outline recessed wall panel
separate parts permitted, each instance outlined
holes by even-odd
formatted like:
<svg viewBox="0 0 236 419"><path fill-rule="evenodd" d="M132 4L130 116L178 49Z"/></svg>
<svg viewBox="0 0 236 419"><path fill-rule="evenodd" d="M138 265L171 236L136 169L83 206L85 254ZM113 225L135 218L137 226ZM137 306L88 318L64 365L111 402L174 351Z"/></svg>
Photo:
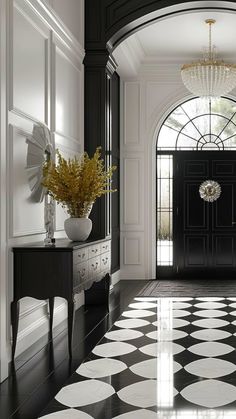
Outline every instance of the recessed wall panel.
<svg viewBox="0 0 236 419"><path fill-rule="evenodd" d="M58 47L56 47L55 70L56 76L55 90L56 110L55 114L56 118L55 125L56 123L56 132L66 137L70 137L79 140L80 134L80 126L82 110L80 106L80 95L83 93L80 89L80 80L81 74L74 64Z"/></svg>
<svg viewBox="0 0 236 419"><path fill-rule="evenodd" d="M12 80L10 80L10 101L12 107L40 121L46 122L46 104L47 82L47 40L41 29L26 15L21 13L15 6L13 9L13 16L11 28L12 34L12 41L13 47L10 51L12 68Z"/></svg>
<svg viewBox="0 0 236 419"><path fill-rule="evenodd" d="M137 265L141 264L140 253L140 238L136 237L128 238L127 236L124 240L124 264L127 265Z"/></svg>
<svg viewBox="0 0 236 419"><path fill-rule="evenodd" d="M139 224L140 218L140 163L139 159L132 159L126 158L124 162L124 195L125 199L124 214L124 224L135 224L135 225Z"/></svg>
<svg viewBox="0 0 236 419"><path fill-rule="evenodd" d="M29 186L26 168L27 148L26 137L28 133L23 133L16 128L10 127L10 162L11 166L10 181L9 207L10 209L10 228L11 226L10 236L14 237L44 232L44 204L35 202L31 199L31 191Z"/></svg>
<svg viewBox="0 0 236 419"><path fill-rule="evenodd" d="M125 145L132 145L139 144L140 140L140 87L139 83L125 83L125 105L124 118L125 140L124 138Z"/></svg>

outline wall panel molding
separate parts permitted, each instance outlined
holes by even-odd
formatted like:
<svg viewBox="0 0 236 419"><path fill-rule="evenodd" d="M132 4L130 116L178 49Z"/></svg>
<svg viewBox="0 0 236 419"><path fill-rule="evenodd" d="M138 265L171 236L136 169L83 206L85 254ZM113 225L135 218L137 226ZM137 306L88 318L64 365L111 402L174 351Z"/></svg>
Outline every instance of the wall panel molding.
<svg viewBox="0 0 236 419"><path fill-rule="evenodd" d="M124 262L124 265L140 265L141 263L141 238L137 236L133 236L131 237L124 237L124 245L123 250L124 248L124 254L123 258Z"/></svg>
<svg viewBox="0 0 236 419"><path fill-rule="evenodd" d="M9 7L9 68L9 111L13 110L20 115L25 116L43 123L48 123L48 110L47 105L49 66L50 66L49 57L49 41L50 33L49 29L29 7L27 7L25 2L18 2L10 0ZM29 100L29 91L34 93L33 97Z"/></svg>
<svg viewBox="0 0 236 419"><path fill-rule="evenodd" d="M140 83L136 82L131 82L129 83L125 83L125 90L124 94L125 98L124 107L124 146L130 146L137 147L140 143L140 124L139 124L141 113Z"/></svg>
<svg viewBox="0 0 236 419"><path fill-rule="evenodd" d="M122 162L122 191L123 199L121 199L122 207L122 214L123 214L121 226L121 231L134 230L143 230L144 226L144 203L142 200L142 194L144 173L143 158L142 156L136 153L133 155L123 155Z"/></svg>
<svg viewBox="0 0 236 419"><path fill-rule="evenodd" d="M0 74L1 112L0 126L1 130L1 197L7 199L1 199L0 213L1 219L0 229L1 233L1 270L0 283L1 295L6 297L1 299L0 316L0 330L1 334L0 351L0 379L3 380L8 374L7 365L10 360L11 333L9 313L9 306L12 298L13 288L13 259L11 250L12 246L40 241L45 238L43 203L34 203L30 201L30 190L26 173L27 136L31 135L34 124L43 123L47 125L56 141L57 147L64 153L72 155L83 152L84 140L83 106L84 102L83 91L83 67L84 49L57 16L43 0L1 0L0 5L0 12L1 70ZM48 316L45 302L29 301L21 305L19 344L17 350L19 354L48 331ZM68 99L73 107L73 111L65 115L67 127L71 125L71 117L77 121L76 129L72 132L64 129L61 134L55 133L55 118L56 114L55 101L58 89L64 89L64 80L60 81L59 85L54 85L56 67L54 59L55 48L60 49L62 60L61 72L72 69L72 85ZM66 318L65 304L57 300L56 324ZM58 220L60 227L55 233L55 237L64 237L62 216ZM81 294L77 299L77 307L84 302ZM76 104L73 98L77 92L78 98ZM61 100L65 102L64 95Z"/></svg>

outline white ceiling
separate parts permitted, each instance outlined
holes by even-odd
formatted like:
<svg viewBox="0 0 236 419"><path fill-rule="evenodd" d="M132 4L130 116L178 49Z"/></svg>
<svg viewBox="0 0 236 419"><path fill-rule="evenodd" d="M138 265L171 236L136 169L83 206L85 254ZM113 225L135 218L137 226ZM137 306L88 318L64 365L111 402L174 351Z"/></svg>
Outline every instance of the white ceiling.
<svg viewBox="0 0 236 419"><path fill-rule="evenodd" d="M166 18L140 30L120 44L114 52L114 56L118 64L118 69L120 74L126 76L131 76L138 72L142 63L158 63L162 64L166 63L181 64L196 59L201 58L203 50L208 44L208 26L204 21L209 18L215 19L216 23L212 27L212 43L217 47L218 57L231 62L236 62L236 13L231 13L219 11L198 11Z"/></svg>

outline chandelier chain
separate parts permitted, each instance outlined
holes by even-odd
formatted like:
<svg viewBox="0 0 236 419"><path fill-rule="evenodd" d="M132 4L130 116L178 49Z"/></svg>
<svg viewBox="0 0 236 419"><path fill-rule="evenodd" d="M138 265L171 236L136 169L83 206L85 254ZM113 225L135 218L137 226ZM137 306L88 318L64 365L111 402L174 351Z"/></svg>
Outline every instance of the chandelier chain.
<svg viewBox="0 0 236 419"><path fill-rule="evenodd" d="M212 58L212 39L211 32L212 26L211 28L212 24L210 21L209 26L209 57L211 62Z"/></svg>

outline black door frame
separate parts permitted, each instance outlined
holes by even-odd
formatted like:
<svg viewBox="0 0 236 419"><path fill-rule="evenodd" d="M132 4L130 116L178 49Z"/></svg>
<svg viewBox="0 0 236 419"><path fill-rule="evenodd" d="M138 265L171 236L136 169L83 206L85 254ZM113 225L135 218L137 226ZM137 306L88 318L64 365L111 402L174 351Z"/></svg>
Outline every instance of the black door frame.
<svg viewBox="0 0 236 419"><path fill-rule="evenodd" d="M173 211L172 215L173 229L172 233L173 235L173 266L165 266L157 265L157 245L156 248L156 279L169 278L176 278L178 275L176 260L176 254L175 256L176 251L174 245L174 239L176 232L177 216L178 216L176 207L174 205L176 198L176 191L174 187L174 180L176 177L177 173L176 154L181 151L175 150L157 150L156 155L156 167L157 165L157 156L162 155L169 155L173 156L173 198L172 196L173 201L172 206L173 204ZM156 177L156 210L157 208L158 201L157 180L157 175ZM157 243L157 213L156 216L156 238L155 242ZM157 173L157 170L154 171Z"/></svg>

